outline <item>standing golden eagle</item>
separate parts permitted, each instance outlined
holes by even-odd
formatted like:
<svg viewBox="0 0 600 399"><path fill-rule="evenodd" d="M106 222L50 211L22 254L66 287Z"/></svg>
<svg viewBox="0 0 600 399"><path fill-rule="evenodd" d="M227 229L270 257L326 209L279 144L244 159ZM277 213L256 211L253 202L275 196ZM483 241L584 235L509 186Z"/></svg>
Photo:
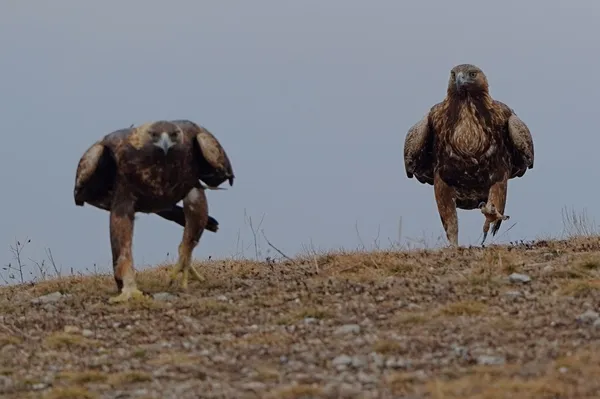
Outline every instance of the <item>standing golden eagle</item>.
<svg viewBox="0 0 600 399"><path fill-rule="evenodd" d="M91 146L84 154L78 163L74 191L75 205L82 206L86 203L110 212L110 236L114 273L119 295L110 298L110 302L126 301L134 295L142 295L141 291L137 289L133 265L132 248L134 217L136 212L153 213L184 226L183 237L179 247L178 260L170 276L170 283L182 271L182 288L187 288L188 275L190 271L197 280L204 280L191 264L191 255L205 228L216 233L218 226L217 220L209 217L207 201L201 180L211 188L216 188L227 180L233 185L234 175L228 156L216 138L207 130L188 120L158 121L112 132ZM183 199L183 208L175 205Z"/></svg>
<svg viewBox="0 0 600 399"><path fill-rule="evenodd" d="M481 68L468 64L460 64L451 70L445 99L431 108L427 115L409 129L405 139L404 150L405 169L409 178L415 177L421 183L433 185L437 206L446 235L452 246L458 246L458 224L456 208L469 210L479 208L486 218L483 228L484 233L482 245L485 241L491 222L493 236L497 233L503 220L507 220L509 216L504 215L508 180L525 174L526 170L534 167L534 148L530 131L523 121L505 104L492 98L489 93L487 79Z"/></svg>

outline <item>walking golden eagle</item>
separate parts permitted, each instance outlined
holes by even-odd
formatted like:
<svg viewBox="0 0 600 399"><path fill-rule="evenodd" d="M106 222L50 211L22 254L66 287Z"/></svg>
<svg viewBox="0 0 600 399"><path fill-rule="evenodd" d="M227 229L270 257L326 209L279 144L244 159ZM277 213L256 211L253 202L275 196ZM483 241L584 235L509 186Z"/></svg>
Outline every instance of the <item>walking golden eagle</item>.
<svg viewBox="0 0 600 399"><path fill-rule="evenodd" d="M492 98L489 93L487 77L479 67L469 64L462 64L451 68L446 97L442 102L435 104L423 118L409 129L405 138L404 151L405 170L408 178L415 177L420 183L433 185L438 210L448 240L452 246L458 246L458 231L457 208L468 210L478 208L485 216L482 245L484 244L491 224L493 236L497 233L503 220L507 220L510 216L504 215L506 201L508 180L517 177L522 177L534 164L534 149L532 137L526 124L505 104Z"/></svg>
<svg viewBox="0 0 600 399"><path fill-rule="evenodd" d="M227 180L233 186L234 174L228 156L217 139L206 129L188 120L166 121L162 120L114 131L92 145L83 155L78 164L74 190L75 205L82 206L86 203L110 212L110 237L115 281L119 292L117 296L110 298L110 302L121 302L143 293L136 286L132 252L134 217L136 212L153 213L184 226L183 236L179 247L178 260L170 275L170 284L181 271L183 289L187 288L189 272L198 280L204 279L191 264L192 254L205 228L216 233L218 226L217 221L209 216L204 183L210 188L216 188ZM183 207L175 205L183 199Z"/></svg>

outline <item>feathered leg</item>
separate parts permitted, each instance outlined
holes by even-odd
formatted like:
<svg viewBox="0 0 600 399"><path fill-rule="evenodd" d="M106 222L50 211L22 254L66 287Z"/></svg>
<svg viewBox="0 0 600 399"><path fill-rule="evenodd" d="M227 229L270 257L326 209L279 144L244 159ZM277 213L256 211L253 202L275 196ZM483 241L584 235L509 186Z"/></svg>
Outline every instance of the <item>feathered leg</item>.
<svg viewBox="0 0 600 399"><path fill-rule="evenodd" d="M436 173L434 177L434 192L439 214L448 240L451 246L458 246L458 222L456 206L454 195L454 190L443 181L439 176L440 175Z"/></svg>
<svg viewBox="0 0 600 399"><path fill-rule="evenodd" d="M118 295L109 299L109 303L125 302L134 297L138 297L144 295L141 291L137 289L135 278L135 272L133 267L132 244L134 221L134 207L132 202L128 199L117 201L110 211L110 234L113 264L114 276L119 293Z"/></svg>
<svg viewBox="0 0 600 399"><path fill-rule="evenodd" d="M492 235L495 236L498 231L503 220L508 220L511 216L504 215L507 193L507 187L508 181L505 176L503 179L490 187L487 204L483 202L479 204L479 208L486 218L483 227L483 239L481 245L485 243L490 226L493 222L492 231Z"/></svg>
<svg viewBox="0 0 600 399"><path fill-rule="evenodd" d="M189 273L199 281L204 281L204 277L193 267L191 263L193 250L197 245L208 221L208 207L206 197L203 189L199 188L192 188L183 201L183 211L185 215L185 224L182 241L179 246L179 255L177 263L174 267L170 275L170 285L173 283L177 275L181 272L182 276L181 286L184 290L187 289Z"/></svg>

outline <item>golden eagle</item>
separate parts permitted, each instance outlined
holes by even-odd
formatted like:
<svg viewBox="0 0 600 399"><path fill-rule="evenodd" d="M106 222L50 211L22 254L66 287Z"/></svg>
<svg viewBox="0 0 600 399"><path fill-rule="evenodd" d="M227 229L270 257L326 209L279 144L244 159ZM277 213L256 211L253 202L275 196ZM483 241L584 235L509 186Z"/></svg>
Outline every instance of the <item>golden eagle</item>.
<svg viewBox="0 0 600 399"><path fill-rule="evenodd" d="M456 208L469 210L479 208L485 216L482 245L486 239L489 228L493 222L492 235L496 234L503 220L507 220L509 216L504 215L508 180L525 174L526 170L534 167L534 149L532 137L526 124L505 104L492 98L489 93L487 77L479 67L469 64L462 64L451 68L446 97L442 102L435 104L423 118L408 130L404 145L404 156L405 168L408 178L414 177L421 183L433 185L437 206L446 235L452 246L458 246L458 224Z"/></svg>
<svg viewBox="0 0 600 399"><path fill-rule="evenodd" d="M183 237L179 247L178 260L170 276L170 284L181 271L182 287L187 288L189 271L198 280L204 279L191 264L192 253L205 229L216 232L218 227L217 221L209 216L204 183L214 189L227 180L233 186L234 174L228 156L216 138L206 129L188 120L165 121L161 120L112 132L93 144L83 155L78 164L74 189L75 204L82 207L85 203L110 212L110 236L114 273L119 295L110 298L110 302L120 302L142 294L137 288L133 266L132 245L135 212L153 213L184 226ZM175 205L183 199L183 207Z"/></svg>

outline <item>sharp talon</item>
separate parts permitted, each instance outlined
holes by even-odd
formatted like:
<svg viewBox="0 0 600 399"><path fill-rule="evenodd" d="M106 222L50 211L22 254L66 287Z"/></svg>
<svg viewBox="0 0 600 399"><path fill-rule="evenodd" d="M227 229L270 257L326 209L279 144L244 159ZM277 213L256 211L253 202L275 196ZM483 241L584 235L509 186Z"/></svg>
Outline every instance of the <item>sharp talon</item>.
<svg viewBox="0 0 600 399"><path fill-rule="evenodd" d="M123 288L122 292L119 295L109 298L108 302L112 304L128 302L131 298L134 300L142 298L145 296L143 292L136 288L128 288L130 289Z"/></svg>
<svg viewBox="0 0 600 399"><path fill-rule="evenodd" d="M197 271L195 267L190 264L189 268L192 273L193 277L197 279L196 280L200 282L204 282L205 280L204 276L203 276Z"/></svg>
<svg viewBox="0 0 600 399"><path fill-rule="evenodd" d="M186 290L188 286L190 274L195 279L200 282L204 282L205 278L191 265L190 261L188 265L184 265L177 263L170 274L170 282L169 286L173 285L175 280L180 272L182 273L181 286L182 289Z"/></svg>
<svg viewBox="0 0 600 399"><path fill-rule="evenodd" d="M484 202L480 202L478 206L479 209L481 209L486 206L486 203Z"/></svg>

